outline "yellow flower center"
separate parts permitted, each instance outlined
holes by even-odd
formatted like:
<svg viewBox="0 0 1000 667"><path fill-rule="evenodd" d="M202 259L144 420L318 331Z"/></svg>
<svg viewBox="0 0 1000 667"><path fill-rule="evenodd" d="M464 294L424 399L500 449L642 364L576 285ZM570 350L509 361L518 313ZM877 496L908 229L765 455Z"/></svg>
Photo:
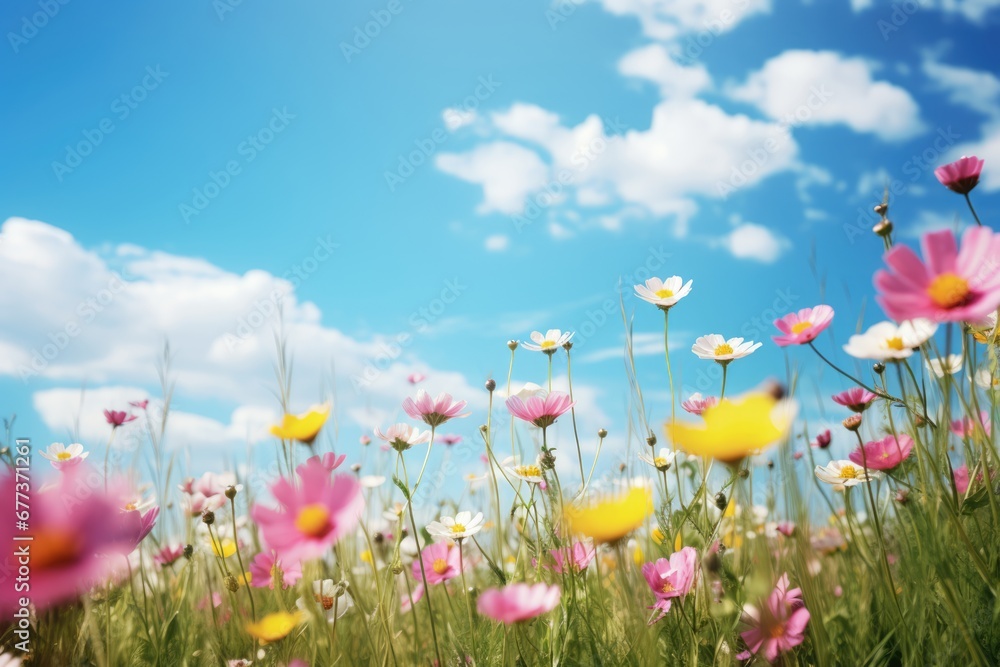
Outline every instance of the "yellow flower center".
<svg viewBox="0 0 1000 667"><path fill-rule="evenodd" d="M887 348L892 349L898 351L902 351L904 348L902 338L897 336L890 338L885 341Z"/></svg>
<svg viewBox="0 0 1000 667"><path fill-rule="evenodd" d="M928 295L935 304L943 308L954 308L962 305L967 302L970 296L970 289L967 281L954 273L943 273L934 279L927 290Z"/></svg>
<svg viewBox="0 0 1000 667"><path fill-rule="evenodd" d="M667 593L673 592L676 590L673 585L669 582L664 582L661 588L661 592L666 594Z"/></svg>
<svg viewBox="0 0 1000 667"><path fill-rule="evenodd" d="M361 561L370 564L374 564L374 559L371 550L365 550L361 552L360 557Z"/></svg>
<svg viewBox="0 0 1000 667"><path fill-rule="evenodd" d="M465 532L466 528L464 524L456 523L451 527L451 532L456 534Z"/></svg>
<svg viewBox="0 0 1000 667"><path fill-rule="evenodd" d="M543 349L550 349L555 347L556 346L556 342L551 340L545 340L539 345Z"/></svg>
<svg viewBox="0 0 1000 667"><path fill-rule="evenodd" d="M799 334L809 329L813 326L812 322L808 321L801 321L793 325L791 329L793 334Z"/></svg>
<svg viewBox="0 0 1000 667"><path fill-rule="evenodd" d="M777 624L770 628L768 632L769 636L773 639L777 639L783 636L785 631L783 624Z"/></svg>
<svg viewBox="0 0 1000 667"><path fill-rule="evenodd" d="M439 575L443 575L447 571L449 567L448 563L445 559L439 558L434 560L432 567L435 573Z"/></svg>
<svg viewBox="0 0 1000 667"><path fill-rule="evenodd" d="M665 467L668 463L667 459L663 457L655 457L653 460L655 467Z"/></svg>
<svg viewBox="0 0 1000 667"><path fill-rule="evenodd" d="M304 507L300 510L295 520L295 526L301 532L312 537L320 537L328 532L330 525L330 515L326 507L320 504L312 504Z"/></svg>
<svg viewBox="0 0 1000 667"><path fill-rule="evenodd" d="M514 470L516 474L526 477L541 477L541 469L536 465L522 465L516 467Z"/></svg>
<svg viewBox="0 0 1000 667"><path fill-rule="evenodd" d="M330 611L334 607L335 598L331 596L326 596L317 594L313 597L321 604L322 608L326 611Z"/></svg>
<svg viewBox="0 0 1000 667"><path fill-rule="evenodd" d="M658 298L669 298L674 296L674 292L669 289L663 288L656 291L655 294Z"/></svg>
<svg viewBox="0 0 1000 667"><path fill-rule="evenodd" d="M84 554L83 545L76 536L65 531L42 528L35 532L31 552L31 567L41 571L51 569L53 570L74 565Z"/></svg>
<svg viewBox="0 0 1000 667"><path fill-rule="evenodd" d="M845 465L840 471L839 477L842 479L856 479L858 476L858 470L854 466L850 465Z"/></svg>
<svg viewBox="0 0 1000 667"><path fill-rule="evenodd" d="M124 511L133 511L137 509L136 504L133 502L128 502L124 507Z"/></svg>
<svg viewBox="0 0 1000 667"><path fill-rule="evenodd" d="M715 348L714 351L715 356L719 356L731 354L734 352L733 348L727 343L723 343Z"/></svg>
<svg viewBox="0 0 1000 667"><path fill-rule="evenodd" d="M61 461L67 460L72 458L72 454L66 451L60 451L56 456L57 459Z"/></svg>

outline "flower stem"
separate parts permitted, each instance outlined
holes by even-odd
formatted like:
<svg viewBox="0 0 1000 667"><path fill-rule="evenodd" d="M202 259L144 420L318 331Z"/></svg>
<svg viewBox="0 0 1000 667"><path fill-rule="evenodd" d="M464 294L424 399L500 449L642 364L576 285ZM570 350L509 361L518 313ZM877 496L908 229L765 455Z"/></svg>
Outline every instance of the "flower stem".
<svg viewBox="0 0 1000 667"><path fill-rule="evenodd" d="M472 605L471 594L466 582L462 544L462 540L460 538L458 545L460 560L460 568L463 588L465 589L468 610L470 634L472 639L472 653L473 661L477 660L478 651Z"/></svg>
<svg viewBox="0 0 1000 667"><path fill-rule="evenodd" d="M230 499L232 514L232 520L234 532L234 542L237 542L236 552L241 572L241 576L248 594L253 622L256 622L256 614L255 605L250 583L246 578L246 570L244 566L240 552L238 541L236 539L238 532L236 521L235 497ZM256 652L256 638L255 640L255 654Z"/></svg>
<svg viewBox="0 0 1000 667"><path fill-rule="evenodd" d="M720 402L724 399L726 386L727 377L728 363L722 363L722 379L720 395Z"/></svg>
<svg viewBox="0 0 1000 667"><path fill-rule="evenodd" d="M581 474L581 484L584 484L586 480L582 458L582 450L580 445L577 426L575 416L575 405L570 408L574 434L578 456L578 460ZM573 402L573 392L571 374L571 359L570 350L567 348L567 377L569 389L569 396L572 405Z"/></svg>
<svg viewBox="0 0 1000 667"><path fill-rule="evenodd" d="M814 343L810 341L808 344L817 355L828 365L840 374L866 390L884 399L894 402L906 404L901 399L894 397L884 391L871 387L867 385L859 379L854 377L841 369L828 359L815 347Z"/></svg>
<svg viewBox="0 0 1000 667"><path fill-rule="evenodd" d="M982 224L974 208L968 193L963 193L969 208L974 218L977 223L977 225L982 226Z"/></svg>

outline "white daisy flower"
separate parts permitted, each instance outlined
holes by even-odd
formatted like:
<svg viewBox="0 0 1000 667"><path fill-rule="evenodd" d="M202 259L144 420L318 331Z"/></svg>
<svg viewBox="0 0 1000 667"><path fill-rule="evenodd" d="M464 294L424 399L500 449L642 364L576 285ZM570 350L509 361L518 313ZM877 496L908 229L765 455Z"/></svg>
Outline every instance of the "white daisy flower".
<svg viewBox="0 0 1000 667"><path fill-rule="evenodd" d="M817 465L814 472L818 479L827 483L844 487L848 487L879 478L879 473L864 468L849 460L833 460L826 466Z"/></svg>
<svg viewBox="0 0 1000 667"><path fill-rule="evenodd" d="M388 443L394 449L401 452L410 448L414 445L428 443L431 436L430 431L421 431L417 428L404 423L392 424L384 433L379 427L375 427L374 432L378 438Z"/></svg>
<svg viewBox="0 0 1000 667"><path fill-rule="evenodd" d="M384 476L374 475L367 475L359 478L359 484L364 488L375 488L380 486L385 483L386 479Z"/></svg>
<svg viewBox="0 0 1000 667"><path fill-rule="evenodd" d="M934 335L938 325L931 320L920 318L897 324L885 320L868 328L864 333L851 336L848 343L842 347L851 357L881 361L900 360L911 356L913 349L920 346Z"/></svg>
<svg viewBox="0 0 1000 667"><path fill-rule="evenodd" d="M996 377L987 369L981 369L975 373L974 379L976 384L982 389L1000 391L1000 378Z"/></svg>
<svg viewBox="0 0 1000 667"><path fill-rule="evenodd" d="M483 515L480 511L474 517L471 512L460 512L454 517L441 517L440 521L434 521L427 525L426 530L432 536L446 538L452 540L461 540L478 533L483 527Z"/></svg>
<svg viewBox="0 0 1000 667"><path fill-rule="evenodd" d="M719 334L711 334L697 338L692 348L692 352L702 359L711 360L724 363L747 356L762 346L762 343L747 342L741 337L732 338L727 340Z"/></svg>
<svg viewBox="0 0 1000 667"><path fill-rule="evenodd" d="M515 477L527 482L535 484L543 483L544 479L541 469L537 462L530 464L522 464L512 457L507 457L500 465L508 475Z"/></svg>
<svg viewBox="0 0 1000 667"><path fill-rule="evenodd" d="M959 354L951 354L944 358L930 359L925 362L926 367L938 378L942 378L946 375L955 375L961 372L963 367L963 356Z"/></svg>
<svg viewBox="0 0 1000 667"><path fill-rule="evenodd" d="M314 600L308 601L303 597L299 597L296 601L296 606L301 610L308 613L314 604L318 606L329 623L344 615L354 604L351 596L331 579L313 582Z"/></svg>
<svg viewBox="0 0 1000 667"><path fill-rule="evenodd" d="M655 456L650 453L640 453L640 459L646 463L654 467L661 472L669 469L675 460L676 453L662 446Z"/></svg>
<svg viewBox="0 0 1000 667"><path fill-rule="evenodd" d="M646 280L644 284L634 286L635 292L639 298L660 308L666 310L673 306L690 293L692 282L691 279L685 284L680 276L671 276L665 280L655 277Z"/></svg>
<svg viewBox="0 0 1000 667"><path fill-rule="evenodd" d="M88 457L89 452L84 451L83 445L78 443L73 443L67 446L62 443L52 443L49 447L38 452L42 457L49 460L55 468L59 468L70 465L74 465L79 463Z"/></svg>
<svg viewBox="0 0 1000 667"><path fill-rule="evenodd" d="M529 336L534 343L522 342L523 346L528 350L545 352L547 354L554 354L558 348L570 340L573 336L575 332L563 332L558 329L550 329L543 335L541 332L535 331Z"/></svg>

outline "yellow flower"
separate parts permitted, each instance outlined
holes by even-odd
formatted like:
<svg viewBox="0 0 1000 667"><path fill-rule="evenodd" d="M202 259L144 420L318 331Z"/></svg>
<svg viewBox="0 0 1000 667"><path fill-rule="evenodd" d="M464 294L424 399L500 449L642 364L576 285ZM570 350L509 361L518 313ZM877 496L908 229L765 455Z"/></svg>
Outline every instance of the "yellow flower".
<svg viewBox="0 0 1000 667"><path fill-rule="evenodd" d="M794 403L789 401L778 401L769 394L753 393L735 401L725 400L712 407L706 408L702 414L704 425L691 425L675 421L666 425L667 436L684 450L692 454L714 458L725 463L735 463L785 437L790 429L794 416Z"/></svg>
<svg viewBox="0 0 1000 667"><path fill-rule="evenodd" d="M654 527L651 533L651 538L655 544L660 545L665 541L666 537L663 531L658 527Z"/></svg>
<svg viewBox="0 0 1000 667"><path fill-rule="evenodd" d="M267 615L257 622L247 624L246 629L249 634L263 643L269 643L279 641L288 635L302 620L302 613L275 612Z"/></svg>
<svg viewBox="0 0 1000 667"><path fill-rule="evenodd" d="M648 488L634 487L626 493L602 498L587 505L567 507L564 512L570 531L588 536L598 543L617 541L643 524L646 518L652 512L652 497Z"/></svg>
<svg viewBox="0 0 1000 667"><path fill-rule="evenodd" d="M217 556L228 558L234 555L237 549L236 543L231 538L226 538L217 540L213 539L212 544L213 553Z"/></svg>
<svg viewBox="0 0 1000 667"><path fill-rule="evenodd" d="M237 581L240 586L245 586L251 584L253 579L251 571L245 571L241 577L237 577Z"/></svg>
<svg viewBox="0 0 1000 667"><path fill-rule="evenodd" d="M634 547L633 554L633 559L634 563L637 567L641 567L644 562L644 554L642 548L640 544L636 543Z"/></svg>
<svg viewBox="0 0 1000 667"><path fill-rule="evenodd" d="M327 420L331 409L330 403L319 406L314 406L307 412L301 415L284 414L281 425L272 426L270 430L271 434L283 440L296 440L308 445L312 443Z"/></svg>

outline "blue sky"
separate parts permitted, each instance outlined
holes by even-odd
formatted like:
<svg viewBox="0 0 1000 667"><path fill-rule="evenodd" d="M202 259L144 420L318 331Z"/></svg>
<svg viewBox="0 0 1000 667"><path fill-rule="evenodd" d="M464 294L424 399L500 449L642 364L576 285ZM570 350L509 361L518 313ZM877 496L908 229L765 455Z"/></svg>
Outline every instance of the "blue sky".
<svg viewBox="0 0 1000 667"><path fill-rule="evenodd" d="M983 182L974 194L981 217L994 216L1000 199L1000 88L995 0L933 3L612 0L548 3L299 2L102 5L52 2L7 2L2 11L0 182L0 250L5 326L0 334L0 405L37 444L66 439L74 422L85 444L99 451L107 432L99 410L159 392L155 361L166 339L175 353L174 447L194 454L194 469L239 451L273 417L273 293L281 293L296 370L292 405L301 410L335 392L340 450L355 454L360 433L397 417L411 371L427 374L426 387L469 399L476 412L454 429L470 438L484 418L484 379L507 377L507 340L552 327L579 331L573 370L585 433L607 426L624 457L627 393L621 358L624 331L617 308L619 280L677 274L694 280L694 291L672 314L678 384L695 390L709 368L687 351L696 336L714 332L762 339L764 347L732 368L730 388L738 392L785 371L785 357L759 319L825 301L838 311L833 337L822 342L836 355L849 333L882 319L870 286L882 252L868 212L887 183L896 185L890 211L901 242L914 243L923 230L967 222L963 200L936 184L932 167L972 152L988 160ZM635 314L639 372L657 424L666 413L660 313L625 290L626 310ZM544 381L544 358L518 351L514 382ZM846 387L800 349L789 358L807 364L821 394ZM30 374L23 371L50 342L59 350Z"/></svg>

